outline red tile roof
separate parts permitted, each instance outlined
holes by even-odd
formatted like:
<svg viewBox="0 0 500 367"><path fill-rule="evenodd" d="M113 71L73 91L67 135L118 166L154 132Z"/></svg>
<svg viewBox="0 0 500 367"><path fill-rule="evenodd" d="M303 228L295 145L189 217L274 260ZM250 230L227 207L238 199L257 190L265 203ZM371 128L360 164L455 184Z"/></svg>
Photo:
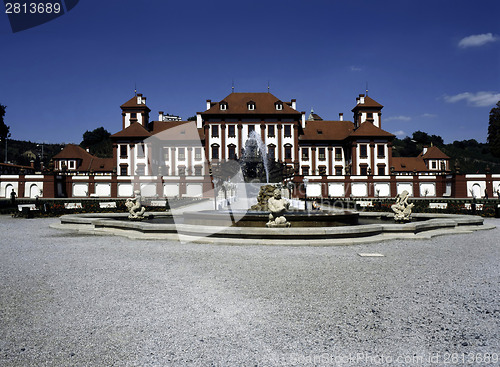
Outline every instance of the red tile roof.
<svg viewBox="0 0 500 367"><path fill-rule="evenodd" d="M171 138L175 140L191 140L200 141L204 139L204 133L203 129L196 129L196 121L170 121L166 122L160 121L152 121L152 134L155 135L171 129L172 134L173 134ZM168 138L167 133L162 134L162 139Z"/></svg>
<svg viewBox="0 0 500 367"><path fill-rule="evenodd" d="M57 154L53 157L56 160L76 160L81 161L79 165L76 169L76 171L83 172L88 172L92 171L99 172L112 172L114 165L114 158L99 158L91 154L84 149L77 145L73 144L67 144L62 151Z"/></svg>
<svg viewBox="0 0 500 367"><path fill-rule="evenodd" d="M426 152L424 155L422 152L420 156L424 159L448 159L450 158L437 147L435 146L430 146L432 147L428 147Z"/></svg>
<svg viewBox="0 0 500 367"><path fill-rule="evenodd" d="M383 108L383 105L380 104L371 98L372 97L365 96L364 99L364 103L362 104L360 103L355 106L352 110L353 112L358 109L367 108Z"/></svg>
<svg viewBox="0 0 500 367"><path fill-rule="evenodd" d="M117 133L111 135L111 138L146 138L152 135L151 134L151 133L144 128L141 124L136 122L137 123L132 123L131 125Z"/></svg>
<svg viewBox="0 0 500 367"><path fill-rule="evenodd" d="M279 99L270 93L231 93L221 101L227 102L227 110L220 110L220 102L214 103L212 107L204 112L202 114L221 114L225 115L236 114L295 114L300 115L301 113L290 107L288 103L280 101ZM255 103L255 110L248 110L247 105L246 104L251 101ZM282 110L277 110L275 106L276 102L282 102Z"/></svg>
<svg viewBox="0 0 500 367"><path fill-rule="evenodd" d="M77 145L73 144L67 144L61 151L52 158L57 159L89 159L94 156L91 155L91 154L81 147Z"/></svg>
<svg viewBox="0 0 500 367"><path fill-rule="evenodd" d="M375 126L373 123L367 121L363 123L351 134L351 136L356 137L369 137L373 136L378 137L384 137L393 138L396 136L380 128Z"/></svg>
<svg viewBox="0 0 500 367"><path fill-rule="evenodd" d="M298 137L300 141L317 140L332 140L337 141L344 140L352 133L354 126L352 122L348 121L306 121L306 126L304 130L304 134Z"/></svg>
<svg viewBox="0 0 500 367"><path fill-rule="evenodd" d="M392 164L395 172L427 172L428 170L422 158L420 157L392 157Z"/></svg>
<svg viewBox="0 0 500 367"><path fill-rule="evenodd" d="M144 104L138 104L137 101L137 96L135 96L120 106L122 108L128 109L132 108L141 109L145 109L149 111L152 111Z"/></svg>

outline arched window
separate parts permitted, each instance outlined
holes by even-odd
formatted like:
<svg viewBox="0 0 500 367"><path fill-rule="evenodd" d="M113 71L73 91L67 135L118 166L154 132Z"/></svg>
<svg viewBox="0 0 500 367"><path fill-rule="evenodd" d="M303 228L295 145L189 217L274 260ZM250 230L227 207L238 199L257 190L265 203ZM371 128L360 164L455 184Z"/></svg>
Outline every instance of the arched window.
<svg viewBox="0 0 500 367"><path fill-rule="evenodd" d="M220 148L219 144L212 144L211 147L211 158L214 159L219 159L219 148Z"/></svg>
<svg viewBox="0 0 500 367"><path fill-rule="evenodd" d="M268 147L268 158L274 160L275 160L276 156L276 146L273 144L269 144Z"/></svg>
<svg viewBox="0 0 500 367"><path fill-rule="evenodd" d="M284 148L285 158L286 159L292 159L292 145L290 144L285 144Z"/></svg>
<svg viewBox="0 0 500 367"><path fill-rule="evenodd" d="M234 144L229 144L228 147L228 158L234 160L236 159L236 145Z"/></svg>

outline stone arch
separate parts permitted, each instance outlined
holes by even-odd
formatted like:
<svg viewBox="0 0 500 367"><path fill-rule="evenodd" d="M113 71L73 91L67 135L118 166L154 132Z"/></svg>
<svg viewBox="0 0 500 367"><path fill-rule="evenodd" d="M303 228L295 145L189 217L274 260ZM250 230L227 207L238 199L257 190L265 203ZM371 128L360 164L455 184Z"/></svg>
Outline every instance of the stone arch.
<svg viewBox="0 0 500 367"><path fill-rule="evenodd" d="M12 184L7 184L5 187L5 198L10 198L11 193L14 188Z"/></svg>
<svg viewBox="0 0 500 367"><path fill-rule="evenodd" d="M36 198L37 196L41 196L41 191L37 184L31 184L29 190L29 197L32 198Z"/></svg>
<svg viewBox="0 0 500 367"><path fill-rule="evenodd" d="M472 194L473 198L481 198L481 194L482 192L481 187L478 183L474 183L472 187Z"/></svg>

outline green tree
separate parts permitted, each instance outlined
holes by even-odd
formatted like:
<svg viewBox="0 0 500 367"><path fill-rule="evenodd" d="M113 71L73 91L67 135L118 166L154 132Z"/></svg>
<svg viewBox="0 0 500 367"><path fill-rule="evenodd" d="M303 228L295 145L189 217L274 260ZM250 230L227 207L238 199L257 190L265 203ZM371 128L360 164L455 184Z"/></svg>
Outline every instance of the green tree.
<svg viewBox="0 0 500 367"><path fill-rule="evenodd" d="M492 108L489 115L489 122L487 142L488 142L490 148L490 152L496 157L500 157L500 101L496 103L496 107Z"/></svg>
<svg viewBox="0 0 500 367"><path fill-rule="evenodd" d="M98 127L92 131L86 131L83 135L83 141L79 144L83 148L89 148L90 153L102 158L112 157L112 143L110 137L110 133L102 127Z"/></svg>
<svg viewBox="0 0 500 367"><path fill-rule="evenodd" d="M6 106L0 104L0 140L5 144L6 139L10 137L11 136L10 131L10 127L5 124L4 118L6 111ZM6 157L4 157L4 161L6 162ZM5 151L2 149L0 149L0 151Z"/></svg>

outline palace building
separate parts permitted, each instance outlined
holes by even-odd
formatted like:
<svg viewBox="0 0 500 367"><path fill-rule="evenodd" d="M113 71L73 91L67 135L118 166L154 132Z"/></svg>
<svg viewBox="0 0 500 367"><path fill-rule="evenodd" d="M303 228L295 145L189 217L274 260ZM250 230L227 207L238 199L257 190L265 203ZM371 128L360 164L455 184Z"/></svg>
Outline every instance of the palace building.
<svg viewBox="0 0 500 367"><path fill-rule="evenodd" d="M451 172L449 158L435 146L425 147L419 157L393 157L392 144L395 136L383 129L383 105L367 95L361 94L356 98L352 113L352 121L346 120L341 112L335 120L325 120L312 110L309 114L298 109L296 100L284 101L270 93L233 93L218 101L206 100L206 108L201 112L197 112L194 121L182 121L179 117L159 112L158 119L150 119L150 110L143 95L138 93L121 105L121 130L112 135L113 158L101 159L75 145L69 144L54 158L54 175L35 179L45 196L68 197L131 197L135 188L140 187L146 197L203 197L213 188L213 181L220 172L217 168L246 158L253 144L258 144L258 158L276 162L275 167L285 172L285 179L305 188L299 196L305 193L310 197L392 197L405 190L415 197L468 197L474 185L479 185L474 192L484 192L488 181L472 183ZM29 192L28 182L12 178L11 186L25 193Z"/></svg>
<svg viewBox="0 0 500 367"><path fill-rule="evenodd" d="M401 174L409 173L430 174L449 172L449 158L436 147L431 147L416 158L392 158L392 142L394 135L382 129L382 112L383 106L370 97L360 93L353 109L353 121L345 121L342 112L337 120L325 120L311 111L307 119L305 111L297 111L296 100L282 101L270 93L232 93L217 102L206 100L206 110L196 114L196 127L203 152L197 147L192 155L199 159L202 153L211 164L240 158L245 150L245 146L250 136L258 136L265 147L268 158L284 163L297 176L311 176L320 177L354 175L367 176L386 176L392 173ZM150 110L146 104L146 98L138 94L122 105L122 130L111 136L115 144L115 163L118 174L122 176L143 175L151 174L150 152L145 140L163 131L193 123L166 118L160 111L158 120L149 121ZM162 174L172 176L189 173L196 176L206 174L196 166L196 158L186 161L188 147L180 146L163 155L161 165L164 169Z"/></svg>

